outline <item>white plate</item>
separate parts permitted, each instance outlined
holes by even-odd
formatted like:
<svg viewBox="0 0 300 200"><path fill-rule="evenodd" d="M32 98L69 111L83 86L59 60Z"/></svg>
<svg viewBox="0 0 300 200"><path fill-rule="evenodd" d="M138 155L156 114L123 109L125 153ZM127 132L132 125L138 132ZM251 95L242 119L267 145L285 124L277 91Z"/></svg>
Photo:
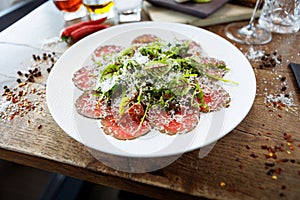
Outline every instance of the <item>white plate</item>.
<svg viewBox="0 0 300 200"><path fill-rule="evenodd" d="M146 158L167 156L181 154L188 151L203 147L216 141L226 135L240 123L250 110L254 100L256 91L256 82L253 70L249 62L239 50L226 40L214 34L203 29L187 25L172 23L142 22L115 26L96 33L89 36L75 44L66 51L57 62L52 70L48 79L47 88L47 101L51 114L60 127L70 136L90 148L106 153L120 156ZM217 112L201 115L200 122L194 131L185 134L170 136L152 131L144 136L133 140L124 141L118 140L110 136L105 135L99 127L99 121L83 117L76 112L74 106L75 99L82 93L73 84L72 79L74 72L84 65L94 49L101 45L111 44L125 46L129 46L134 37L147 33L154 34L161 38L166 40L181 39L191 39L200 43L209 56L224 60L231 70L224 78L238 82L238 85L226 84L222 85L229 93L231 97L231 103L229 108L223 109Z"/></svg>

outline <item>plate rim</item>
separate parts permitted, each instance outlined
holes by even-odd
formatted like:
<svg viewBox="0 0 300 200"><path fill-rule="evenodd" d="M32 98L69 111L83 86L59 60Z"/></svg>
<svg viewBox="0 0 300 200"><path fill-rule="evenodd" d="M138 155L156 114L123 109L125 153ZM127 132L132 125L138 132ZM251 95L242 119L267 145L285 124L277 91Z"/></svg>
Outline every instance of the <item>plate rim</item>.
<svg viewBox="0 0 300 200"><path fill-rule="evenodd" d="M216 34L207 30L197 27L185 24L169 22L154 22L148 21L150 22L141 22L125 24L119 25L94 33L79 41L66 50L54 66L48 78L46 87L46 91L49 91L53 90L51 83L54 78L55 70L59 67L55 67L61 65L65 58L67 58L69 55L83 44L90 42L93 38L113 32L119 29L133 28L132 30L146 27L151 28L159 26L163 29L170 26L184 28L199 30L206 34L216 37L226 43L234 49L239 51L241 56L243 56L246 60L251 68L251 73L253 84L252 98L250 99L251 105L248 105L247 111L240 120L238 120L234 126L229 130L225 132L223 130L223 134L218 134L218 137L213 139L209 140L205 145L193 148L185 149L184 148L184 152L177 152L173 154L159 155L150 156L144 155L137 155L137 157L157 157L168 156L185 153L211 144L217 141L222 138L229 133L241 123L248 114L252 107L255 99L256 89L256 80L254 72L252 67L250 63L242 53L231 43L227 40ZM60 128L62 128L65 133L82 144L86 145L81 139L79 135L70 134L70 128L67 128L66 125L61 122L57 116L54 110L53 100L51 96L46 92L46 99L50 113L53 118ZM106 153L121 156L136 157L132 155L129 156L127 153L122 154L116 154L93 148L94 149ZM82 64L86 61L83 59ZM98 47L99 45L102 43L98 43ZM91 49L91 51L95 49Z"/></svg>

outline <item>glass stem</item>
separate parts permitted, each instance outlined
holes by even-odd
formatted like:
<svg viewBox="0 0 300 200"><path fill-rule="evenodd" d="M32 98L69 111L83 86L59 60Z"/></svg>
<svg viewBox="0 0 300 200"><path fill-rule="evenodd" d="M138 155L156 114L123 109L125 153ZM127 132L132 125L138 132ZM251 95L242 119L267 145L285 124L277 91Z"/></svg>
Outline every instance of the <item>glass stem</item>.
<svg viewBox="0 0 300 200"><path fill-rule="evenodd" d="M257 0L252 14L251 18L249 22L249 27L250 29L254 27L255 16L256 16L257 11L259 8L261 4L262 0Z"/></svg>

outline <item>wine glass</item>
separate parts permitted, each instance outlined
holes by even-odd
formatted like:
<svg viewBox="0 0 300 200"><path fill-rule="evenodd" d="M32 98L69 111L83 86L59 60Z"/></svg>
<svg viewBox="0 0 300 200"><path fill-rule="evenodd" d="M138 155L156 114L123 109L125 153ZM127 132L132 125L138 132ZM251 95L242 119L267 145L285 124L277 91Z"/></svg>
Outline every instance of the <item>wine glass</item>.
<svg viewBox="0 0 300 200"><path fill-rule="evenodd" d="M246 26L245 23L240 22L232 23L226 26L225 29L225 33L228 38L236 42L241 44L256 45L265 44L271 41L272 37L271 32L265 29L264 28L254 24L255 20L255 16L259 7L260 7L262 0L257 0L250 20Z"/></svg>

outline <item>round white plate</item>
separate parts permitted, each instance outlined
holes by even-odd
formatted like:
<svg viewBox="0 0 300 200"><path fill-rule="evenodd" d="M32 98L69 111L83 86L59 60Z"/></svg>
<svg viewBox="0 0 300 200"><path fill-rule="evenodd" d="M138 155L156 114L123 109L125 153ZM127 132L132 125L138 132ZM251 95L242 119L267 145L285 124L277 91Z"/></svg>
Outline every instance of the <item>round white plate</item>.
<svg viewBox="0 0 300 200"><path fill-rule="evenodd" d="M47 101L50 112L57 123L68 135L90 148L106 153L120 156L146 158L176 155L209 145L226 135L240 123L248 113L252 106L255 97L256 89L256 82L253 70L249 62L239 50L226 40L217 35L197 27L182 24L172 23L142 22L115 26L93 34L81 40L68 49L59 59L52 70L48 79L47 86ZM186 39L197 41L208 55L225 61L227 65L231 70L226 74L225 78L239 83L238 85L221 83L222 85L229 93L231 97L231 103L229 108L220 109L220 111L201 115L200 121L196 128L190 133L171 136L153 131L137 139L124 141L116 139L103 133L99 126L99 120L89 119L82 116L77 113L74 107L74 103L76 99L82 92L77 89L73 84L72 79L74 72L87 63L92 52L98 47L102 45L114 45L129 46L132 40L136 37L145 34L153 34L165 40Z"/></svg>

